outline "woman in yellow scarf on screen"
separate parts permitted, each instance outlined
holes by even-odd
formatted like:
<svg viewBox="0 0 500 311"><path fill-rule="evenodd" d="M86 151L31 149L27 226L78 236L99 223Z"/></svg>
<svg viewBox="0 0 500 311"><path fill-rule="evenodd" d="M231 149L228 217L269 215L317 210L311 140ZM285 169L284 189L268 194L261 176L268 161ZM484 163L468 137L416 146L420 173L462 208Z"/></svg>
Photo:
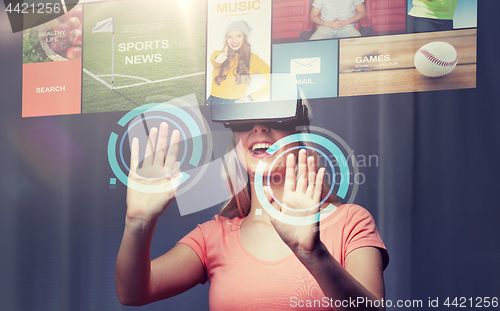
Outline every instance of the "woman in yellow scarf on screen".
<svg viewBox="0 0 500 311"><path fill-rule="evenodd" d="M221 104L251 102L269 93L270 87L268 83L258 90L250 94L247 94L247 89L251 80L251 76L256 73L260 74L269 81L270 67L258 56L251 52L251 46L248 39L248 35L252 29L245 20L238 20L229 24L226 29L223 49L214 51L210 58L211 63L214 67L212 78L211 94L207 100L207 104Z"/></svg>

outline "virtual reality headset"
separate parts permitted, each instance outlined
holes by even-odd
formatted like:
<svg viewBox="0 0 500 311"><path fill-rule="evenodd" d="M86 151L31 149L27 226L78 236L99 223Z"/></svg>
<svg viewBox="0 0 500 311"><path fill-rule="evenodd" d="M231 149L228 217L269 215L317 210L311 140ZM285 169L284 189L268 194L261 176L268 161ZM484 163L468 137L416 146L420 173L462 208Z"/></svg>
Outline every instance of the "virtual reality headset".
<svg viewBox="0 0 500 311"><path fill-rule="evenodd" d="M255 123L266 124L275 129L295 130L297 126L307 126L310 124L308 107L305 95L297 84L295 74L270 74L268 80L271 81L271 93L268 100L237 103L211 104L211 111L212 121L224 124L226 128L230 128L234 131L244 131L251 130Z"/></svg>
<svg viewBox="0 0 500 311"><path fill-rule="evenodd" d="M228 104L211 105L212 121L216 122L223 123L225 127L237 132L251 130L256 123L263 124L275 129L286 130L294 130L298 126L305 126L309 125L310 121L308 116L309 112L307 106L303 104L302 99L294 100L272 101Z"/></svg>

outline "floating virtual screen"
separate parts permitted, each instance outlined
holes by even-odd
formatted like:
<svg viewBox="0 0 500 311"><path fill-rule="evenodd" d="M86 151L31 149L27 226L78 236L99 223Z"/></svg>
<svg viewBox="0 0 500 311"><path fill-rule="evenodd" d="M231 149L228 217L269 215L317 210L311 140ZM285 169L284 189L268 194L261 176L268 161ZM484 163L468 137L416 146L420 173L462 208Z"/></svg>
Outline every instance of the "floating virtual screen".
<svg viewBox="0 0 500 311"><path fill-rule="evenodd" d="M119 1L80 1L63 15L23 31L23 88L22 117L128 111L149 103L161 103L194 93L199 105L236 104L263 101L286 100L300 88L299 96L310 99L476 88L476 74L477 0L459 1L456 8L450 8L452 18L446 31L432 31L413 25L419 11L410 0L391 1L389 8L380 9L373 0L364 0L367 16L351 26L361 35L317 40L320 28L309 19L314 1L258 1L233 2L218 0L164 0L123 0ZM285 86L272 77L279 74L293 76L293 82ZM452 47L451 52L441 48L432 42L444 42ZM436 70L445 74L425 74Z"/></svg>

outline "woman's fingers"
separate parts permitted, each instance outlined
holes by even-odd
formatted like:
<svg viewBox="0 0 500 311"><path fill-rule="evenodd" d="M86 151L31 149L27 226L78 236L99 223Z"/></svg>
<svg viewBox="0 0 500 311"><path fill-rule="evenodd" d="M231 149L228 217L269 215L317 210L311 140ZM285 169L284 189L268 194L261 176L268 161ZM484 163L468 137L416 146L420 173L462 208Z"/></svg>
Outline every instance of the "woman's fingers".
<svg viewBox="0 0 500 311"><path fill-rule="evenodd" d="M177 129L173 131L170 140L170 144L168 144L169 127L165 121L160 124L159 131L156 127L151 129L148 138L144 154L142 169L147 167L156 166L165 170L165 175L167 175L180 165L175 165L177 159L180 137L180 133ZM140 158L140 146L138 138L134 137L132 141L131 146L131 172L138 173ZM158 177L158 170L155 174L151 170L143 172L147 175L153 174ZM180 171L176 175L180 175Z"/></svg>
<svg viewBox="0 0 500 311"><path fill-rule="evenodd" d="M308 180L307 170L308 172L306 153L307 153L305 149L301 149L299 152L298 157L298 178L297 182L296 191L298 191L301 193L305 193L307 188L308 183L307 178Z"/></svg>
<svg viewBox="0 0 500 311"><path fill-rule="evenodd" d="M295 154L291 153L287 156L286 161L286 169L285 178L284 189L285 193L288 191L295 191L295 162L294 155Z"/></svg>
<svg viewBox="0 0 500 311"><path fill-rule="evenodd" d="M131 144L131 154L130 165L130 169L132 173L136 173L139 165L139 141L137 137L134 137Z"/></svg>
<svg viewBox="0 0 500 311"><path fill-rule="evenodd" d="M158 139L156 149L155 160L154 158L155 163L159 164L163 166L165 160L165 156L167 148L168 132L168 125L165 121L160 124L160 129L158 135Z"/></svg>
<svg viewBox="0 0 500 311"><path fill-rule="evenodd" d="M165 169L169 171L166 172L168 173L174 169L175 165L174 165L177 160L178 151L179 147L180 133L178 130L173 130L172 134L169 147L167 153L165 161Z"/></svg>
<svg viewBox="0 0 500 311"><path fill-rule="evenodd" d="M315 188L316 184L316 167L314 157L311 156L307 158L307 167L308 175L307 180L308 178L308 184L306 193L309 198L313 198Z"/></svg>
<svg viewBox="0 0 500 311"><path fill-rule="evenodd" d="M215 61L218 63L223 63L227 58L228 50L228 46L226 45L221 53L216 56Z"/></svg>
<svg viewBox="0 0 500 311"><path fill-rule="evenodd" d="M307 200L311 200L311 202L320 202L323 188L323 181L325 172L325 168L321 168L316 172L317 168L315 158L311 156L307 157L307 152L303 149L299 151L298 157L297 170L298 177L295 181L295 166L293 153L287 157L286 168L286 173L284 191L295 192L294 197L304 195L303 199ZM305 207L309 208L310 206Z"/></svg>
<svg viewBox="0 0 500 311"><path fill-rule="evenodd" d="M313 197L312 197L315 202L319 202L321 199L322 192L323 188L323 183L325 172L325 168L320 168L316 177L315 185L313 195Z"/></svg>
<svg viewBox="0 0 500 311"><path fill-rule="evenodd" d="M154 128L151 129L148 137L146 149L144 157L144 164L153 164L154 158L153 154L154 155L156 147L156 142L158 133L158 129L154 127Z"/></svg>

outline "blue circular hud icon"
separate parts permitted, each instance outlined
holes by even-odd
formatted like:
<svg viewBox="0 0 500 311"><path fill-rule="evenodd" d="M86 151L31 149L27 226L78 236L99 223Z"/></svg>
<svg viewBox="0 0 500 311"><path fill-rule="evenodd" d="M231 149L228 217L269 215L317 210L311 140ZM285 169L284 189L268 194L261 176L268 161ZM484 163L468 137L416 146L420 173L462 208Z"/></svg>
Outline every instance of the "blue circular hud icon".
<svg viewBox="0 0 500 311"><path fill-rule="evenodd" d="M145 185L128 178L130 169L125 160L123 152L125 138L130 135L131 130L135 128L142 130L142 125L147 129L146 122L150 122L156 119L160 121L164 121L177 129L181 134L181 138L184 143L181 154L180 164L176 169L186 163L193 167L197 167L208 161L212 151L204 152L204 149L211 149L211 143L204 143L203 136L207 136L210 141L210 136L206 131L206 122L200 113L189 113L185 110L173 105L165 103L158 104L147 104L134 109L123 116L117 123L121 127L128 126L121 136L112 131L109 138L107 151L109 164L114 174L121 183L136 190L147 193L157 193L165 191L170 187L170 183L157 184L153 185ZM189 180L195 181L199 178L192 176L185 172L182 172L177 181L177 186L181 186ZM197 172L202 175L204 172L203 168ZM187 140L191 139L191 145L188 146ZM186 190L191 187L185 187L179 191ZM205 159L201 160L204 153ZM189 153L187 149L191 149Z"/></svg>
<svg viewBox="0 0 500 311"><path fill-rule="evenodd" d="M333 174L335 175L335 167L328 156L318 148L309 145L314 144L318 145L324 149L334 157L338 166L340 179L336 193L337 196L343 199L347 197L350 185L350 170L347 159L339 147L332 141L320 135L311 133L297 133L283 138L273 144L266 152L273 156L279 149L287 145L298 142L305 144L303 146L293 147L285 150L273 161L266 177L264 171L267 165L262 161L259 162L255 175L255 186L257 197L259 201L268 214L277 219L288 224L295 225L309 225L320 221L322 214L329 214L336 210L336 206L330 203L327 207L316 213L305 216L294 216L280 212L272 206L266 197L263 186L263 179L270 185L270 177L273 167L281 156L290 151L296 149L303 148L315 151L324 157L327 161ZM329 131L316 127L310 127L310 129L327 135L339 142L349 155L349 157L353 157L354 155L350 147L337 135ZM298 210L285 207L281 202L277 201L273 194L271 193L275 202L279 204L282 208L292 210L296 212L306 212L318 207L317 205L304 210ZM358 189L358 185L354 182L354 187L350 193L349 204L353 201ZM327 196L318 205L323 204L333 191L336 183L332 183ZM353 170L357 173L359 168L353 160Z"/></svg>

